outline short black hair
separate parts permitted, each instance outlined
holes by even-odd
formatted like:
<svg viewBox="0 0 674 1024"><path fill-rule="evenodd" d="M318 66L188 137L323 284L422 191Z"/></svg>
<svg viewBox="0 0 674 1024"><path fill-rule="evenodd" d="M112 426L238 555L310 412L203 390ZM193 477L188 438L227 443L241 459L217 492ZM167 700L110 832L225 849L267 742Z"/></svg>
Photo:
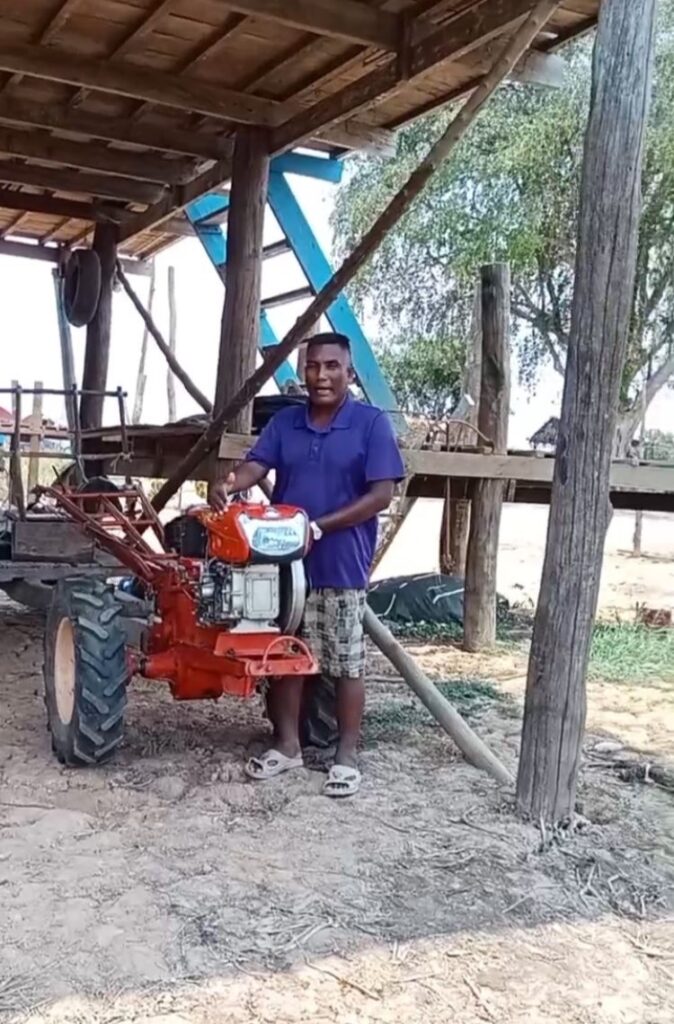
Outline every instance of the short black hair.
<svg viewBox="0 0 674 1024"><path fill-rule="evenodd" d="M351 343L349 338L344 334L333 332L324 332L313 335L307 339L306 345L307 351L317 346L331 344L336 345L343 350L351 354Z"/></svg>

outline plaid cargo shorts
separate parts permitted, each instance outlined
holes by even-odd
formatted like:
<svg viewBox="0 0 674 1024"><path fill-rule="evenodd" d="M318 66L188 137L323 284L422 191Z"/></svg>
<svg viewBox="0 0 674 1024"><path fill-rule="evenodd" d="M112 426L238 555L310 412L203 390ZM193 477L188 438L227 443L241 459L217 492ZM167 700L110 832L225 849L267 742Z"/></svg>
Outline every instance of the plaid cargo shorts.
<svg viewBox="0 0 674 1024"><path fill-rule="evenodd" d="M308 643L318 662L321 672L332 678L358 678L363 675L365 664L365 647L363 623L366 595L365 590L323 588L311 591L308 596L300 635Z"/></svg>

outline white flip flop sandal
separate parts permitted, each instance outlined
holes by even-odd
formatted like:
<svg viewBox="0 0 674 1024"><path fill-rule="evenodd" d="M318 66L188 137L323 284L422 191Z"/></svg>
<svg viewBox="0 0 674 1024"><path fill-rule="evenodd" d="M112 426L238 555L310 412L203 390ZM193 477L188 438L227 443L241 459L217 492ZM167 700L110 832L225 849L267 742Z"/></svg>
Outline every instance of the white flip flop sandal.
<svg viewBox="0 0 674 1024"><path fill-rule="evenodd" d="M248 777L257 781L265 781L293 769L303 767L303 759L301 754L293 759L274 749L270 749L259 757L251 757L243 768Z"/></svg>
<svg viewBox="0 0 674 1024"><path fill-rule="evenodd" d="M356 768L344 765L336 764L331 767L323 789L324 795L335 798L349 797L355 795L359 790L362 778L360 771Z"/></svg>

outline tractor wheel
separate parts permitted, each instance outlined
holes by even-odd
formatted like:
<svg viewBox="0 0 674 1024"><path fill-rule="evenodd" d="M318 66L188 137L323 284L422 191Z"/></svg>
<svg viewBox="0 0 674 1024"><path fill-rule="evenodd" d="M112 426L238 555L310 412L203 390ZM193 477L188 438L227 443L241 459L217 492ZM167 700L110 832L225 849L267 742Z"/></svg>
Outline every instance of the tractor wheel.
<svg viewBox="0 0 674 1024"><path fill-rule="evenodd" d="M338 740L338 729L336 713L336 697L334 680L322 675L307 679L304 685L300 722L300 741L303 748L310 747L325 749L335 746Z"/></svg>
<svg viewBox="0 0 674 1024"><path fill-rule="evenodd" d="M71 766L99 765L109 759L123 738L124 716L129 671L126 658L125 635L120 620L122 610L109 587L97 580L78 578L60 581L56 586L46 625L44 670L45 700L54 753L61 763Z"/></svg>

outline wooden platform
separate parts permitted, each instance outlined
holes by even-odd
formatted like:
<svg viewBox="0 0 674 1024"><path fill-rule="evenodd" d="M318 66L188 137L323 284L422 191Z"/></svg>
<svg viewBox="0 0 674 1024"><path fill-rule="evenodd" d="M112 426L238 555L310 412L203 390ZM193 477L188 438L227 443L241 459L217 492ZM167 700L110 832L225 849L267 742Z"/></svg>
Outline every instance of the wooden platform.
<svg viewBox="0 0 674 1024"><path fill-rule="evenodd" d="M534 453L512 452L505 456L462 451L421 451L404 451L407 468L413 477L408 492L409 496L442 498L448 477L459 494L469 491L472 482L480 478L509 480L506 500L534 504L548 504L555 458ZM85 432L85 449L102 454L105 471L112 475L121 475L128 469L132 475L162 479L172 471L198 438L201 428L197 424L162 427L143 426L128 428L133 457L127 467L119 458L121 437L118 428ZM611 472L611 499L615 508L674 513L674 464L614 462ZM249 449L253 439L239 435L224 435L219 455L224 458L242 458Z"/></svg>

